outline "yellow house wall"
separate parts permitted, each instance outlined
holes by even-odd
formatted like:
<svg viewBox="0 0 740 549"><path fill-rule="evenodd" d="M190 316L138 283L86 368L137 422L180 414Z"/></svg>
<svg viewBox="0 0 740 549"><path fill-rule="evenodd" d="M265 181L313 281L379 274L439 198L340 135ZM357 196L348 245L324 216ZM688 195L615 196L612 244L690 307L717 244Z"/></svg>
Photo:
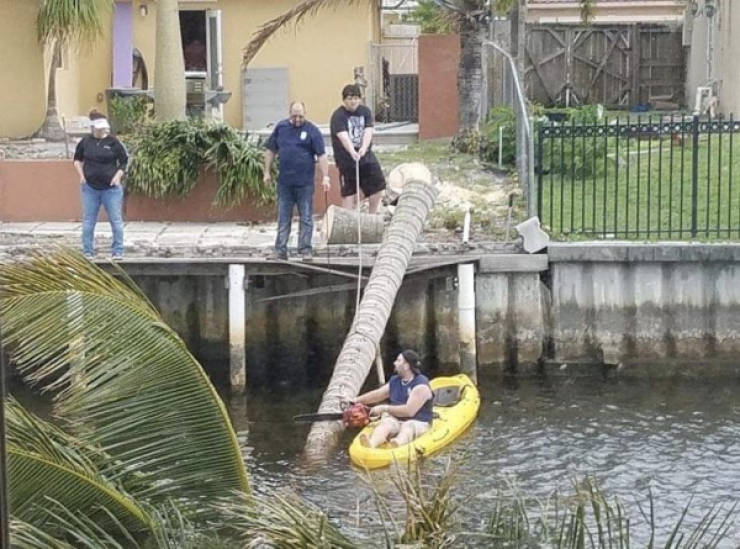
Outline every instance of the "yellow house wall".
<svg viewBox="0 0 740 549"><path fill-rule="evenodd" d="M67 118L87 115L90 110L94 108L106 113L105 89L109 87L111 82L112 60L112 48L111 35L112 11L108 17L108 21L104 26L103 34L94 44L70 45L65 53L65 67L57 72L57 97L59 115Z"/></svg>
<svg viewBox="0 0 740 549"><path fill-rule="evenodd" d="M279 31L266 43L250 65L255 68L274 67L287 67L289 71L289 88L291 97L305 102L311 118L318 122L327 122L332 111L339 105L341 88L352 81L354 66L367 65L370 41L379 41L379 13L374 0L364 0L359 3L321 11L316 15L308 15L297 28L291 26ZM295 6L298 0L219 0L211 2L181 2L181 9L219 9L222 13L223 86L232 92L232 96L224 107L224 120L234 127L242 127L242 59L243 49L258 26ZM134 29L134 46L141 51L147 66L151 86L153 82L155 62L154 58L156 5L149 3L149 14L142 18L135 0Z"/></svg>
<svg viewBox="0 0 740 549"><path fill-rule="evenodd" d="M289 89L291 97L305 101L311 118L318 122L327 122L332 111L339 105L341 86L352 81L354 66L365 66L368 75L369 43L380 41L379 10L376 0L362 0L334 9L328 9L307 17L297 28L291 26L275 34L251 63L251 67L287 67L289 71ZM13 75L14 85L0 88L1 104L14 106L0 111L0 136L25 136L36 130L42 123L45 111L46 68L49 62L49 53L36 43L34 26L38 0L0 0L0 65L5 75ZM181 2L181 9L222 9L222 35L224 86L234 93L224 109L225 122L236 127L242 126L242 50L259 25L295 6L299 0L218 0L214 1ZM111 26L109 22L103 37L91 47L78 49L73 47L67 51L65 68L57 74L58 109L61 115L69 117L85 114L93 107L105 111L104 90L110 86L112 66ZM141 51L148 69L150 87L154 84L156 3L145 0L132 0L134 5L134 28L133 45ZM142 16L138 8L143 1L148 5L148 15Z"/></svg>
<svg viewBox="0 0 740 549"><path fill-rule="evenodd" d="M37 0L0 0L0 72L3 76L4 85L0 87L0 137L20 137L30 135L40 127L44 119L46 99L43 57L43 48L36 42L35 21L38 5Z"/></svg>
<svg viewBox="0 0 740 549"><path fill-rule="evenodd" d="M250 65L255 68L284 66L288 68L290 97L305 101L310 118L320 122L327 122L332 111L340 104L342 86L353 81L353 67L368 64L369 45L373 32L370 1L333 10L325 10L301 23L298 28L287 28L277 33L263 48ZM292 0L274 0L270 2L245 2L241 0L224 0L222 18L224 54L224 86L235 93L225 107L226 122L241 127L242 114L240 89L242 78L241 67L242 49L258 25L291 8L296 2Z"/></svg>

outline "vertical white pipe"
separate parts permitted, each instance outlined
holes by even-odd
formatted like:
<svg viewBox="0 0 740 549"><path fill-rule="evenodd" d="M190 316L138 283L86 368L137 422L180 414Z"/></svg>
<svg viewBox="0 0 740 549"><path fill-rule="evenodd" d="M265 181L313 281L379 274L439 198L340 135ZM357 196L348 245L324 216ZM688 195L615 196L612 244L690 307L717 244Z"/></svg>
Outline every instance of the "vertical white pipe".
<svg viewBox="0 0 740 549"><path fill-rule="evenodd" d="M503 137L503 126L499 126L498 147L498 168L502 170L502 159Z"/></svg>
<svg viewBox="0 0 740 549"><path fill-rule="evenodd" d="M246 310L245 303L245 266L241 264L230 264L228 270L228 298L229 330L230 358L230 383L233 391L244 392L246 388L246 366L245 343Z"/></svg>
<svg viewBox="0 0 740 549"><path fill-rule="evenodd" d="M474 264L458 264L458 315L460 366L461 372L468 375L477 384L476 355L476 335L475 312L475 283Z"/></svg>
<svg viewBox="0 0 740 549"><path fill-rule="evenodd" d="M471 216L470 212L470 208L468 207L465 214L463 226L463 234L462 241L463 239L463 244L467 244L469 240L470 226Z"/></svg>

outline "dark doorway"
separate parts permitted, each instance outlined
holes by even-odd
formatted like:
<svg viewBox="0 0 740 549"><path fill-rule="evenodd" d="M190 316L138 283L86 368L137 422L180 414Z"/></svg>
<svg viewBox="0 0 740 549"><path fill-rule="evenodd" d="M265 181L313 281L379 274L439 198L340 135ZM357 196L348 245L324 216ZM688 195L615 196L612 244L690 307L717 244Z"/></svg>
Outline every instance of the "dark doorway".
<svg viewBox="0 0 740 549"><path fill-rule="evenodd" d="M185 71L194 71L205 72L207 67L206 15L204 11L180 11L179 14L182 43L185 66Z"/></svg>

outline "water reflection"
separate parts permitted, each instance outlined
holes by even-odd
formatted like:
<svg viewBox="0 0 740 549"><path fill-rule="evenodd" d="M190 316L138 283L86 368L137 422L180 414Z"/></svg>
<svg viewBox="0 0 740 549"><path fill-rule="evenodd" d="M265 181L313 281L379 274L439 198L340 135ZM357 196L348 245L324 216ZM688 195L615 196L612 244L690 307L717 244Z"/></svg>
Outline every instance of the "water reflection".
<svg viewBox="0 0 740 549"><path fill-rule="evenodd" d="M554 491L570 492L574 478L591 475L610 496L619 496L633 520L633 542L639 539L637 499L645 505L649 488L657 501L656 520L664 532L676 522L692 494L696 505L691 508L706 511L712 504L738 499L740 487L740 403L736 396L740 383L733 379L720 381L605 379L590 377L568 377L515 379L490 379L481 385L482 404L479 419L458 445L431 461L440 464L447 456L463 462L457 494L471 500L464 508L465 523L474 528L488 519L497 490L514 482L528 495L544 498ZM315 471L305 471L300 464L300 453L310 426L292 423L292 415L315 410L322 394L320 389L296 392L257 392L248 394L246 412L243 398L237 406L231 401L232 419L246 442L245 450L254 487L265 494L281 487L292 487L356 533L370 536L379 534L373 512L358 514L356 509L372 508L372 494L349 463L347 439L329 463ZM694 511L687 519L696 523L701 518ZM732 538L740 540L740 529L735 525Z"/></svg>
<svg viewBox="0 0 740 549"><path fill-rule="evenodd" d="M664 538L693 494L695 505L687 520L694 525L712 504L733 501L740 497L740 401L737 397L740 380L645 380L571 376L526 378L493 378L483 373L481 389L482 404L478 420L456 445L431 460L432 471L451 457L461 464L456 495L467 499L462 518L467 528L480 530L489 517L497 491L514 483L527 495L545 499L554 490L570 493L573 479L589 475L596 479L608 496L619 496L632 519L633 546L639 547L641 522L635 500L645 503L650 488L656 500L656 522L661 526ZM282 389L272 391L261 389L240 397L221 390L239 436L255 490L264 494L290 487L329 513L348 533L382 542L371 491L348 461L349 432L328 463L310 472L301 465L300 455L310 425L293 423L293 415L315 411L324 388ZM16 385L10 390L27 406L46 417L49 413L49 402ZM380 490L392 492L387 472L380 472ZM740 524L731 531L732 540L740 540ZM737 542L729 542L723 547L740 547Z"/></svg>

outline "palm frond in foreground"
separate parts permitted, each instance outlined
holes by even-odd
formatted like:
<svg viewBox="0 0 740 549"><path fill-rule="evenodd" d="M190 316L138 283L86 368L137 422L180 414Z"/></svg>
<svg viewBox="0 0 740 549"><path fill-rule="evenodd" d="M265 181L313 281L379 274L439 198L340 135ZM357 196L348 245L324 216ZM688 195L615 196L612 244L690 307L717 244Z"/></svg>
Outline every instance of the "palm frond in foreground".
<svg viewBox="0 0 740 549"><path fill-rule="evenodd" d="M192 510L204 509L208 499L237 491L249 493L247 474L236 437L225 408L210 381L181 339L164 323L155 309L121 270L116 277L97 268L76 252L60 250L19 262L0 263L0 315L5 343L11 358L25 379L55 392L55 413L65 419L76 434L111 457L103 474L113 480L136 470L142 480L131 488L131 495L156 506L174 496Z"/></svg>

